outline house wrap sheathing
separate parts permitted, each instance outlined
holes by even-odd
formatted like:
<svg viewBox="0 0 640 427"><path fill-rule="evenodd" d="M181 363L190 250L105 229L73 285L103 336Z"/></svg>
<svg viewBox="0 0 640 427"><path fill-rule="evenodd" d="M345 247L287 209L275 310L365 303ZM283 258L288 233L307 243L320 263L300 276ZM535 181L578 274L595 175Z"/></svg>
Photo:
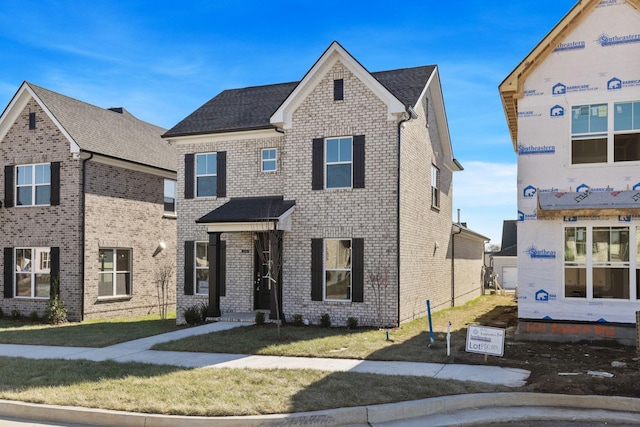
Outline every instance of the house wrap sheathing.
<svg viewBox="0 0 640 427"><path fill-rule="evenodd" d="M518 155L518 295L519 319L627 323L634 323L640 306L640 2L636 0L580 1L499 86L514 147Z"/></svg>

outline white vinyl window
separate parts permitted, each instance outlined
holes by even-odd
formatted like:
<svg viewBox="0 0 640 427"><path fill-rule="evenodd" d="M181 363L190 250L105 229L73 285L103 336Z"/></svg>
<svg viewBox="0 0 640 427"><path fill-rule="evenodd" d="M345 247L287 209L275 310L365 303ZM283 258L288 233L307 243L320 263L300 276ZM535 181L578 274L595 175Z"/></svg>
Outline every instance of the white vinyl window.
<svg viewBox="0 0 640 427"><path fill-rule="evenodd" d="M15 296L29 298L50 298L50 248L42 247L38 248L15 248Z"/></svg>
<svg viewBox="0 0 640 427"><path fill-rule="evenodd" d="M98 268L99 272L98 291L98 297L105 297L126 296L131 295L132 249L113 249L101 248L99 251Z"/></svg>
<svg viewBox="0 0 640 427"><path fill-rule="evenodd" d="M167 214L175 214L176 210L176 180L164 179L164 197L163 201L164 207L164 212Z"/></svg>
<svg viewBox="0 0 640 427"><path fill-rule="evenodd" d="M208 242L195 242L195 260L194 264L195 284L195 294L200 295L209 295L209 273L208 250Z"/></svg>
<svg viewBox="0 0 640 427"><path fill-rule="evenodd" d="M262 172L277 172L277 148L269 148L267 149L261 149L261 168Z"/></svg>
<svg viewBox="0 0 640 427"><path fill-rule="evenodd" d="M439 208L440 206L440 170L434 165L432 165L431 170L431 201L432 207Z"/></svg>
<svg viewBox="0 0 640 427"><path fill-rule="evenodd" d="M618 226L606 226L591 225L575 227L564 227L564 298L605 299L627 300L638 297L638 272L640 268L640 259L637 254L637 249L635 259L630 258L630 250L633 244L640 245L640 227L636 227L634 233L630 227Z"/></svg>
<svg viewBox="0 0 640 427"><path fill-rule="evenodd" d="M353 139L350 137L345 137L341 138L334 138L326 139L325 144L325 180L325 188L352 188L353 176Z"/></svg>
<svg viewBox="0 0 640 427"><path fill-rule="evenodd" d="M351 300L351 239L326 239L324 242L324 250L325 284L324 288L325 292L324 296L325 300Z"/></svg>
<svg viewBox="0 0 640 427"><path fill-rule="evenodd" d="M197 197L215 197L217 194L217 153L205 153L196 155L196 193Z"/></svg>
<svg viewBox="0 0 640 427"><path fill-rule="evenodd" d="M49 205L51 194L51 180L50 163L44 164L32 164L16 166L16 206L22 206Z"/></svg>

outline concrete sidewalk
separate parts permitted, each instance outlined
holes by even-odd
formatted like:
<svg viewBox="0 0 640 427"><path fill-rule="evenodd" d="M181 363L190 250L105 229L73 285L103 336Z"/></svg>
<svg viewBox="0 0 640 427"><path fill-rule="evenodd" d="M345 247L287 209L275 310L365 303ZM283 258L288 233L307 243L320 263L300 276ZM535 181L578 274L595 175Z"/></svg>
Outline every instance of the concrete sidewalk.
<svg viewBox="0 0 640 427"><path fill-rule="evenodd" d="M205 367L213 368L264 369L311 369L334 372L347 372L418 376L465 381L472 381L512 387L517 387L525 385L530 372L526 370L491 366L385 361L372 361L349 359L293 357L183 352L155 351L149 349L155 344L179 339L189 336L200 335L252 324L244 322L217 322L122 343L102 348L43 346L0 344L0 356L21 357L36 359L52 359L131 362L158 364L195 368Z"/></svg>

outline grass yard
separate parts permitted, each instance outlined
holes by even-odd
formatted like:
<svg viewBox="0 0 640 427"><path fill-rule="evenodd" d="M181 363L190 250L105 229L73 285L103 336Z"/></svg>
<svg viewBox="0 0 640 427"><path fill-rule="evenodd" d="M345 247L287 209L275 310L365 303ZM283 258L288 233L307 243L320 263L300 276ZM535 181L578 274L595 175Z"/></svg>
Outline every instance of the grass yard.
<svg viewBox="0 0 640 427"><path fill-rule="evenodd" d="M455 394L509 391L506 387L493 386L476 383L413 377L401 377L342 372L332 373L309 370L248 370L203 368L193 369L130 363L46 360L33 360L0 357L3 375L0 384L0 399L16 400L37 403L77 406L136 412L180 415L209 416L251 415L310 411L344 407L386 403Z"/></svg>
<svg viewBox="0 0 640 427"><path fill-rule="evenodd" d="M25 321L20 321L4 319L0 319L0 344L47 345L56 346L101 347L173 331L183 327L176 326L175 313L169 313L167 320L161 320L157 314L134 318L105 320L101 319L66 323L55 326Z"/></svg>
<svg viewBox="0 0 640 427"><path fill-rule="evenodd" d="M369 328L360 328L353 330L342 328L323 328L316 326L307 327L283 326L279 336L275 325L248 326L156 345L152 349L161 350L222 353L341 358L427 362L443 363L449 361L443 346L446 334L448 321L452 323L452 346L464 346L466 326L471 323L481 323L483 315L498 307L514 307L515 303L512 296L491 295L479 298L463 306L437 312L432 317L434 331L437 341L434 345L430 346L428 318L424 317L404 324L397 328L389 330L389 341L386 340L386 331Z"/></svg>

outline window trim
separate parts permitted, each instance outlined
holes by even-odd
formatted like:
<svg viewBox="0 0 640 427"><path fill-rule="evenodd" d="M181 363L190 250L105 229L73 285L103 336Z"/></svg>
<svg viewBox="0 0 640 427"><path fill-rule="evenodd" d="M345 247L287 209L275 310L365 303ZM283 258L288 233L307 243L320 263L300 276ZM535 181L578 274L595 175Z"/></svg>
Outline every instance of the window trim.
<svg viewBox="0 0 640 427"><path fill-rule="evenodd" d="M14 247L13 252L14 273L13 276L13 297L19 299L50 299L51 285L51 247ZM20 250L32 250L31 271L26 272L18 271L17 266L18 258L16 253ZM17 274L29 273L31 282L30 289L30 295L26 296L18 295L18 285ZM35 279L37 274L49 274L49 288L45 296L36 296L36 288L37 284ZM39 264L40 264L40 259L33 259L38 257L38 254L43 254L48 252L49 256L49 266L48 271L41 271ZM37 269L33 268L34 265L38 265Z"/></svg>
<svg viewBox="0 0 640 427"><path fill-rule="evenodd" d="M98 299L101 300L108 299L129 298L133 296L133 248L117 247L100 247L98 251L98 260L100 263L100 251L113 251L113 270L109 272L102 271L98 266L98 286L100 282L100 275L111 273L112 277L112 295L99 295L100 292L98 288ZM127 287L129 293L121 294L117 294L117 273L128 273L128 280ZM117 265L117 251L127 251L129 254L129 261L128 270L118 270Z"/></svg>
<svg viewBox="0 0 640 427"><path fill-rule="evenodd" d="M196 153L194 161L194 197L197 199L209 199L218 197L218 185L219 187L218 179L219 171L217 170L218 162L218 152L208 152L204 153ZM215 155L216 173L214 174L198 174L198 157L203 156L208 156L210 155ZM199 196L198 177L216 177L216 187L212 195Z"/></svg>
<svg viewBox="0 0 640 427"><path fill-rule="evenodd" d="M15 181L13 187L14 198L16 207L26 207L47 206L51 206L51 197L53 189L52 180L52 171L51 162L44 163L19 164L14 166ZM48 183L36 183L36 167L46 165L49 167L49 179ZM31 175L31 184L19 184L19 179L18 168L26 167L29 166L32 168ZM49 186L49 199L46 203L36 204L37 187ZM18 195L19 188L26 188L31 187L31 204L21 204Z"/></svg>
<svg viewBox="0 0 640 427"><path fill-rule="evenodd" d="M339 137L329 137L324 139L323 157L324 163L323 167L324 177L324 189L329 190L335 190L354 189L354 136L341 136ZM334 140L341 140L346 139L350 140L351 148L351 160L347 161L339 161L331 162L327 161L328 142ZM346 165L346 164L350 165L350 185L343 187L328 187L329 173L329 166L342 165Z"/></svg>
<svg viewBox="0 0 640 427"><path fill-rule="evenodd" d="M353 238L327 238L323 240L323 262L322 266L323 282L323 292L322 296L324 301L333 302L353 302ZM349 248L350 252L349 257L349 269L336 268L334 269L327 269L327 242L330 241L349 241ZM348 298L343 299L341 298L327 298L327 283L326 277L327 271L348 271L350 281L348 289Z"/></svg>
<svg viewBox="0 0 640 427"><path fill-rule="evenodd" d="M278 149L274 147L272 148L265 148L261 149L261 173L274 173L278 172ZM274 169L270 170L265 170L265 163L272 161L274 165ZM270 152L268 151L273 151L275 156L274 158L265 159L265 152Z"/></svg>

